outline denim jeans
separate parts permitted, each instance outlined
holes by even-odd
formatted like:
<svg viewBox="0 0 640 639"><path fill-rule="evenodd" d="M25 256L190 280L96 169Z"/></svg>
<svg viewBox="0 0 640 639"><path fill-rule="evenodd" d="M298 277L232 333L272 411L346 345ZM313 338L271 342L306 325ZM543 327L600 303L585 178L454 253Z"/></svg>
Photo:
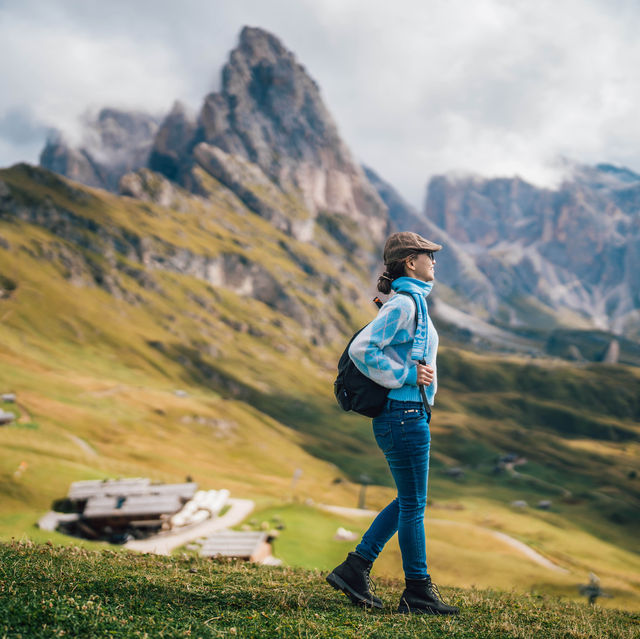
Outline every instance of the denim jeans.
<svg viewBox="0 0 640 639"><path fill-rule="evenodd" d="M424 514L426 503L430 445L429 418L421 402L411 402L388 400L382 413L373 420L373 429L376 440L386 458L397 488L397 497L378 514L356 548L358 554L370 561L375 560L387 542L397 530L405 577L411 579L423 579L429 576L427 571Z"/></svg>

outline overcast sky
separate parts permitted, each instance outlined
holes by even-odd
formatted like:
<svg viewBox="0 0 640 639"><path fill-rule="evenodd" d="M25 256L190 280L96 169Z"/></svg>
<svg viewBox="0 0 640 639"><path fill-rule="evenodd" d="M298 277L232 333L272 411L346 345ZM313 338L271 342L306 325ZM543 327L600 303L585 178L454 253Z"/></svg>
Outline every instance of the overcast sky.
<svg viewBox="0 0 640 639"><path fill-rule="evenodd" d="M633 0L355 0L51 0L0 1L0 167L23 161L37 163L49 127L57 127L70 134L78 131L81 114L105 106L133 108L163 115L178 98L197 111L205 94L220 87L220 71L243 25L264 27L279 37L319 84L325 100L353 154L397 187L410 202L421 208L429 176L450 171L474 172L489 176L518 174L536 183L550 184L558 178L558 157L566 157L582 163L613 162L640 172L640 37L640 2Z"/></svg>

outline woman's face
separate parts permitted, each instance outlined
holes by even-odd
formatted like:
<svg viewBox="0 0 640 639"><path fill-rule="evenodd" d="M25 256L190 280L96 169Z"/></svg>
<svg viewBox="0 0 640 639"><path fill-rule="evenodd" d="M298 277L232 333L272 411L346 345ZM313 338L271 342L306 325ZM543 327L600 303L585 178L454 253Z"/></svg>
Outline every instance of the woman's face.
<svg viewBox="0 0 640 639"><path fill-rule="evenodd" d="M434 266L436 262L434 256L432 260L433 253L420 253L409 257L405 263L405 272L407 276L426 282L432 281L435 279Z"/></svg>

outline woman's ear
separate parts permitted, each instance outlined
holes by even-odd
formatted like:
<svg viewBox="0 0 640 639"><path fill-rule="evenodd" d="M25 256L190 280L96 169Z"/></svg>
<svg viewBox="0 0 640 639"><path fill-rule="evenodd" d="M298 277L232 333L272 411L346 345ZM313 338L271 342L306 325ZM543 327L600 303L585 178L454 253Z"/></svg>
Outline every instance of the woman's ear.
<svg viewBox="0 0 640 639"><path fill-rule="evenodd" d="M416 267L415 261L416 257L409 257L405 262L405 272L411 272L415 271Z"/></svg>

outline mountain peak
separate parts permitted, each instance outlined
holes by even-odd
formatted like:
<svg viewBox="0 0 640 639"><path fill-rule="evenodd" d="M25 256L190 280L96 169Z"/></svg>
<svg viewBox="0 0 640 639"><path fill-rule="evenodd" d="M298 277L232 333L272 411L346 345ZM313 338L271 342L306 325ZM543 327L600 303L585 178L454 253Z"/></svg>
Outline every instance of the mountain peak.
<svg viewBox="0 0 640 639"><path fill-rule="evenodd" d="M279 39L273 34L263 29L256 27L244 26L240 33L239 42L239 48L262 56L269 50L276 56L290 55Z"/></svg>
<svg viewBox="0 0 640 639"><path fill-rule="evenodd" d="M348 169L353 165L348 149L341 140L333 119L323 103L317 84L297 61L293 53L287 50L275 36L260 29L245 27L241 34L239 44L231 53L222 73L222 92L207 95L200 117L204 141L219 146L227 152L241 155L260 166L268 174L279 180L287 180L290 167L283 157L296 162L307 162L315 166L322 166L331 163L331 168Z"/></svg>
<svg viewBox="0 0 640 639"><path fill-rule="evenodd" d="M323 211L348 215L357 220L367 222L374 238L381 241L386 230L386 213L385 206L342 140L334 120L323 102L318 85L276 37L262 29L246 27L241 32L238 45L231 53L222 73L222 90L206 97L198 119L198 140L254 163L283 190L300 194L306 208L314 214Z"/></svg>

